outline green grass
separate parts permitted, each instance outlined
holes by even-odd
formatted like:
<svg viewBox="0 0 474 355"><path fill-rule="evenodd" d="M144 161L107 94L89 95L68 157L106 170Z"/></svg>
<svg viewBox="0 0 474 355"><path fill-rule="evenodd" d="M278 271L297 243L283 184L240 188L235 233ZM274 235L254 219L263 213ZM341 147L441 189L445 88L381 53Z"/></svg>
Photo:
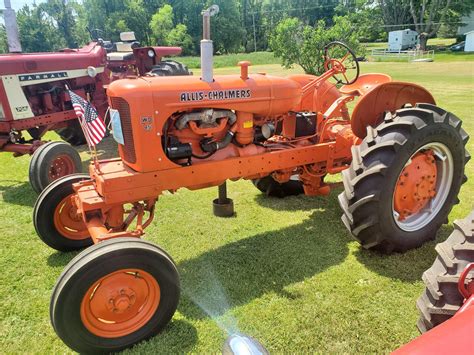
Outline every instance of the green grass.
<svg viewBox="0 0 474 355"><path fill-rule="evenodd" d="M272 52L254 52L252 53L242 53L234 54L218 55L214 56L214 68L222 68L227 67L236 66L239 61L250 61L253 65L272 64L280 64L281 60L275 57ZM200 56L189 56L187 57L180 57L175 59L178 60L192 69L200 68Z"/></svg>
<svg viewBox="0 0 474 355"><path fill-rule="evenodd" d="M157 204L157 219L147 230L146 239L157 243L173 256L181 273L183 293L178 310L170 324L163 333L134 347L127 353L219 353L226 335L225 328L246 332L258 339L273 353L388 353L417 336L415 301L424 288L420 276L435 258L434 243L444 240L452 229L452 220L465 217L474 204L474 170L471 162L467 167L468 182L463 186L460 196L461 203L454 208L450 216L450 224L442 228L436 240L408 253L383 256L362 249L349 235L341 223L336 190L327 198L293 197L281 200L264 198L248 181L229 182L229 194L234 199L237 216L228 220L213 217L211 202L217 192L215 188L196 191L180 190L175 195L165 194ZM2 353L63 353L69 351L56 336L49 322L49 301L52 289L63 268L76 253L62 254L48 248L36 236L31 220L32 206L36 198L27 181L29 157L15 158L3 152L0 156L0 268L0 348ZM474 136L474 77L474 63L362 63L362 72L385 72L398 80L415 82L431 90L439 105L461 117L466 131ZM251 71L284 75L301 72L297 68L288 71L275 64L254 66ZM216 69L217 73L238 73L238 68ZM468 143L468 149L474 153L474 139Z"/></svg>
<svg viewBox="0 0 474 355"><path fill-rule="evenodd" d="M214 68L223 68L236 66L239 61L248 60L254 65L281 64L281 60L275 57L272 52L263 52L242 53L219 55L214 56ZM437 61L474 61L474 54L463 53L437 52L435 59ZM175 58L192 69L200 69L200 56L188 56L186 57ZM435 38L428 41L428 46L448 46L455 43L455 39L441 39ZM382 49L387 48L387 42L374 42L372 43L363 43L363 45L367 50L369 55L372 49ZM390 59L391 62L403 62L407 60Z"/></svg>

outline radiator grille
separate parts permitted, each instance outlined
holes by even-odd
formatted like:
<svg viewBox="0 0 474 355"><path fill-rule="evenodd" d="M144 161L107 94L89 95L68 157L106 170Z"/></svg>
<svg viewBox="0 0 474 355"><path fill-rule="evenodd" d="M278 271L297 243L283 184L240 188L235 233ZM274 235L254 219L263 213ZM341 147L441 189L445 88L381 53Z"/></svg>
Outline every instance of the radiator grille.
<svg viewBox="0 0 474 355"><path fill-rule="evenodd" d="M136 163L136 156L132 128L130 109L127 101L122 98L118 97L110 97L112 108L119 111L120 115L122 130L124 138L124 145L121 145L124 156L125 161L132 163Z"/></svg>

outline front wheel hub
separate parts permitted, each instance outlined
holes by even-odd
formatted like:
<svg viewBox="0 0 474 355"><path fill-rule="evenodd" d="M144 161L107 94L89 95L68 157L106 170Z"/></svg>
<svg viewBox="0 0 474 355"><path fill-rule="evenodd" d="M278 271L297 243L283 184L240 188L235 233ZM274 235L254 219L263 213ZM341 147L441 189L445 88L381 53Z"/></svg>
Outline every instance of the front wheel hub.
<svg viewBox="0 0 474 355"><path fill-rule="evenodd" d="M160 302L160 288L154 277L150 274L142 270L123 269L104 276L98 280L91 286L84 296L81 305L81 318L84 325L92 334L106 338L114 338L128 335L138 330L148 322L156 311Z"/></svg>

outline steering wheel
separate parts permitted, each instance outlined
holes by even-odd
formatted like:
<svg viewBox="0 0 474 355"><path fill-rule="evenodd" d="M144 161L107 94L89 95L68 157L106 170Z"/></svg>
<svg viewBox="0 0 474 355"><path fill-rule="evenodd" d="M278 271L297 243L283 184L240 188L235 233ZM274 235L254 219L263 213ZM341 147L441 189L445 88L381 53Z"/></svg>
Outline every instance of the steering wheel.
<svg viewBox="0 0 474 355"><path fill-rule="evenodd" d="M86 28L88 31L92 40L94 41L99 39L102 38L105 33L103 30L97 28L91 29L90 30L87 26Z"/></svg>
<svg viewBox="0 0 474 355"><path fill-rule="evenodd" d="M357 58L354 52L345 44L338 41L328 43L324 48L324 67L326 71L332 69L337 72L332 76L337 82L337 84L349 85L355 82L359 76L360 70Z"/></svg>

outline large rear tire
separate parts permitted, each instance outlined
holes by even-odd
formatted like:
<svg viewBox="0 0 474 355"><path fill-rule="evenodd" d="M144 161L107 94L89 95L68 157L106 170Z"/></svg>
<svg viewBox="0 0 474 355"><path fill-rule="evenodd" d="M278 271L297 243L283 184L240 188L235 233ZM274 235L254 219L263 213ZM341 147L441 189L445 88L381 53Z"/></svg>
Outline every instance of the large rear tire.
<svg viewBox="0 0 474 355"><path fill-rule="evenodd" d="M47 187L52 182L60 178L71 174L80 173L82 170L82 163L79 153L67 143L58 141L44 143L34 152L29 167L29 180L32 187L35 192L39 193Z"/></svg>
<svg viewBox="0 0 474 355"><path fill-rule="evenodd" d="M454 230L445 242L441 243L436 246L437 256L433 264L428 270L423 273L423 280L426 286L425 290L417 301L417 307L420 312L420 317L418 323L418 327L421 332L425 332L445 321L454 315L463 303L463 298L458 289L458 283L461 273L469 263L474 262L474 210L468 217L462 220L458 220L454 222ZM470 278L474 281L474 275Z"/></svg>
<svg viewBox="0 0 474 355"><path fill-rule="evenodd" d="M339 195L339 201L344 213L342 219L351 234L366 248L388 253L395 251L401 252L418 247L428 240L435 238L436 233L442 224L447 222L447 218L452 206L458 202L457 196L461 185L465 182L464 167L470 157L465 149L465 145L469 137L461 127L461 122L456 116L433 105L419 103L416 107L398 110L393 114L387 113L384 122L375 128L367 127L367 136L359 146L354 146L352 150L353 160L349 169L343 171L343 180L345 191Z"/></svg>
<svg viewBox="0 0 474 355"><path fill-rule="evenodd" d="M149 74L156 76L183 76L192 75L188 68L184 64L171 60L166 60L160 62L152 67Z"/></svg>
<svg viewBox="0 0 474 355"><path fill-rule="evenodd" d="M77 119L68 121L67 126L56 130L56 133L65 141L73 146L86 145L87 141L80 125Z"/></svg>
<svg viewBox="0 0 474 355"><path fill-rule="evenodd" d="M121 350L157 334L168 324L176 310L179 301L180 289L179 275L172 258L156 245L136 238L118 238L97 244L85 250L74 258L67 266L59 278L53 292L50 307L51 322L56 333L71 349L81 353L108 353Z"/></svg>
<svg viewBox="0 0 474 355"><path fill-rule="evenodd" d="M61 251L71 251L78 250L94 244L81 218L77 216L75 208L72 204L71 197L74 193L72 185L77 182L90 179L89 175L83 174L74 174L62 178L55 181L51 184L39 195L34 207L33 214L33 222L37 234L43 242L52 248Z"/></svg>

